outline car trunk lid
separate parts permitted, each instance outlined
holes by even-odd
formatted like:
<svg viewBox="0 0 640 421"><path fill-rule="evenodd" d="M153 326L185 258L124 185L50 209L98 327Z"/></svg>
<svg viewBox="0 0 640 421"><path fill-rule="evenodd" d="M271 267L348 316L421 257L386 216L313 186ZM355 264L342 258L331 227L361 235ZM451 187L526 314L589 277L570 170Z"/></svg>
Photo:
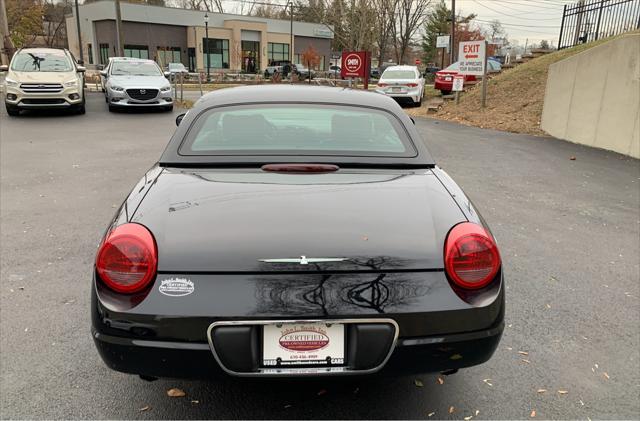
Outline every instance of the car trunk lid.
<svg viewBox="0 0 640 421"><path fill-rule="evenodd" d="M191 170L165 169L136 211L131 219L148 227L154 235L158 246L158 271L175 273L224 272L441 270L443 266L443 243L449 228L466 219L447 191L431 171L382 170L375 172L342 169L331 173L285 173L256 170Z"/></svg>

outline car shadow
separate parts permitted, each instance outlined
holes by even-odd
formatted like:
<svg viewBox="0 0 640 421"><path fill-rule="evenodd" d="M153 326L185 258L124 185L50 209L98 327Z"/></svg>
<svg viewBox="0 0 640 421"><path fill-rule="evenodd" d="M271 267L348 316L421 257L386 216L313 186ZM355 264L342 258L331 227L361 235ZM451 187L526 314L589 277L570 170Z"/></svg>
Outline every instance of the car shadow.
<svg viewBox="0 0 640 421"><path fill-rule="evenodd" d="M464 379L456 375L446 377L446 386L440 385L437 380L438 375L431 374L416 376L392 377L348 377L317 379L271 379L225 377L214 381L186 381L161 379L150 383L132 376L129 387L138 389L136 405L129 414L120 414L127 417L175 419L392 419L402 419L423 418L433 412L441 419L446 416L452 402L451 396L464 387ZM187 394L182 398L169 398L166 392L172 388L179 388ZM136 411L146 406L151 407L143 413Z"/></svg>

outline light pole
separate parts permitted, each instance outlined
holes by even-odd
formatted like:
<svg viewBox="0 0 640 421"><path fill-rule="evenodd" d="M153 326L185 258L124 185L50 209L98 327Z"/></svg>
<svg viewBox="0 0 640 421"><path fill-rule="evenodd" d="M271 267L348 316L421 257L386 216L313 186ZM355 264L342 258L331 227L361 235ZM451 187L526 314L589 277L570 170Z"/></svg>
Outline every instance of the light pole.
<svg viewBox="0 0 640 421"><path fill-rule="evenodd" d="M81 31L80 24L79 9L78 0L75 0L75 7L76 23L78 36L79 54L79 64L84 65L83 48L82 44Z"/></svg>
<svg viewBox="0 0 640 421"><path fill-rule="evenodd" d="M208 34L208 26L209 18L208 13L205 13L204 19L205 25L205 48L207 60L206 64L207 68L207 76L206 80L208 84L210 81L210 58L208 45L209 41Z"/></svg>
<svg viewBox="0 0 640 421"><path fill-rule="evenodd" d="M289 56L290 66L289 64L290 70L290 80L292 84L293 82L293 57L294 53L293 48L293 2L289 1L287 5L290 7L290 37Z"/></svg>

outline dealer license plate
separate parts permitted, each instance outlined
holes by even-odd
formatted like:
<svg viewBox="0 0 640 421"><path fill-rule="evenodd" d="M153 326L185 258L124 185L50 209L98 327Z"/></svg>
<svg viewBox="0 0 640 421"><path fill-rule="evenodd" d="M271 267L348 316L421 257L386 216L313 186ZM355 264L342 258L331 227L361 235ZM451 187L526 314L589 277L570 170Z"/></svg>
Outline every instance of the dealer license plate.
<svg viewBox="0 0 640 421"><path fill-rule="evenodd" d="M263 366L316 365L344 365L345 339L344 325L340 324L312 323L286 323L282 324L265 325L263 329Z"/></svg>

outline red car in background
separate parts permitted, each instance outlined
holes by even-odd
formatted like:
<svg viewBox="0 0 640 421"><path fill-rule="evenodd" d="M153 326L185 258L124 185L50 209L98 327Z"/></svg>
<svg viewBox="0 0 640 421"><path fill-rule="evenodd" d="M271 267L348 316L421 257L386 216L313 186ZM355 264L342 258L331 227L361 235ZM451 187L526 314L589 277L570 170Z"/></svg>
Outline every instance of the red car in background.
<svg viewBox="0 0 640 421"><path fill-rule="evenodd" d="M447 95L451 93L453 85L454 76L458 75L459 66L459 62L455 62L446 68L435 73L434 89L441 91L442 95ZM472 75L464 75L464 83L466 84L471 81L476 81L476 77Z"/></svg>

